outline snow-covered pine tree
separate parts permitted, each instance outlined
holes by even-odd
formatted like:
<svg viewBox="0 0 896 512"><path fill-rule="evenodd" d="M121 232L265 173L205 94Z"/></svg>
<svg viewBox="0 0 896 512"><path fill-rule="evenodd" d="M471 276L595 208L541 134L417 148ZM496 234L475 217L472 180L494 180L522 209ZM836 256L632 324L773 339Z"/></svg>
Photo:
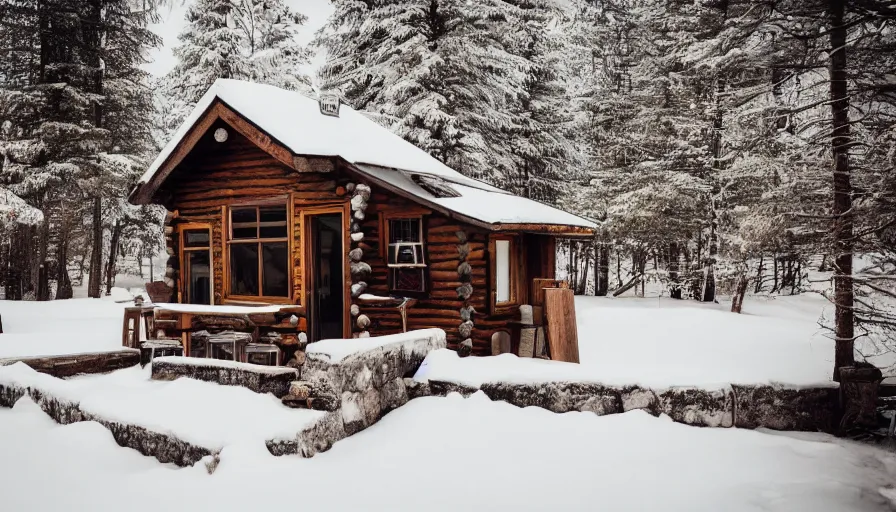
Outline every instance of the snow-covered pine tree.
<svg viewBox="0 0 896 512"><path fill-rule="evenodd" d="M168 136L178 127L201 97L218 78L231 78L269 84L310 94L310 80L302 68L310 60L310 53L299 45L294 37L297 30L306 20L305 16L290 9L283 0L197 0L189 8L186 17L188 25L179 37L181 44L173 50L178 62L164 80L159 101L165 107L163 125Z"/></svg>
<svg viewBox="0 0 896 512"><path fill-rule="evenodd" d="M568 188L567 184L584 175L583 163L570 136L572 121L570 98L561 76L564 41L562 26L563 11L546 0L508 0L514 14L507 22L514 23L504 31L506 49L527 61L527 73L512 110L516 118L516 129L511 138L511 153L515 156L516 178L510 181L511 188L520 195L555 204Z"/></svg>
<svg viewBox="0 0 896 512"><path fill-rule="evenodd" d="M307 22L306 16L289 8L283 0L237 0L235 21L245 34L250 58L251 81L273 85L286 89L311 94L311 81L304 68L310 63L311 52L299 44L295 36L299 28Z"/></svg>
<svg viewBox="0 0 896 512"><path fill-rule="evenodd" d="M188 8L186 16L187 26L179 36L180 45L172 50L178 62L166 77L162 93L167 100L167 111L163 112L165 129L168 134L175 130L217 78L251 79L251 70L246 33L233 22L236 8L232 0L197 0Z"/></svg>
<svg viewBox="0 0 896 512"><path fill-rule="evenodd" d="M351 41L351 50L335 36L318 35L318 43L330 54L331 46L338 61L325 69L324 83L340 87L345 100L354 107L363 109L391 128L394 132L467 175L500 184L509 183L517 174L511 139L519 127L513 111L528 74L529 62L508 50L503 32L512 26L517 9L500 0L469 2L458 0L389 0L367 6L362 19L349 18L344 27L338 19L331 19L327 34L357 34ZM337 14L348 9L336 1ZM354 52L357 56L345 59Z"/></svg>
<svg viewBox="0 0 896 512"><path fill-rule="evenodd" d="M34 276L41 261L54 260L58 299L72 295L66 267L74 245L91 254L89 295L98 296L102 274L103 200L123 198L145 145L139 143L145 132L137 127L148 111L134 106L145 103L150 94L137 67L143 63L146 49L159 41L147 28L153 11L133 10L128 0L94 0L73 4L69 2L23 0L3 5L17 16L15 24L3 24L2 35L25 43L12 47L13 57L6 61L14 72L2 74L0 104L2 122L3 181L44 214L46 221L39 233L24 233L23 244L35 250L10 259L7 263L27 265ZM18 285L7 284L7 296L21 296L34 287L34 278L21 277L26 269L19 269ZM91 243L76 242L73 237L86 237Z"/></svg>

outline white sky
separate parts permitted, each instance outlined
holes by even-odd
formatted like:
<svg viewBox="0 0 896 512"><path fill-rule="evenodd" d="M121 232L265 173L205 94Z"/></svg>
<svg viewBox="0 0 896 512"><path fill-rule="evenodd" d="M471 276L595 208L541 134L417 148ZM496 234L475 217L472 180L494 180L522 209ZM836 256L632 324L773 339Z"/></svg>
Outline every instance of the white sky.
<svg viewBox="0 0 896 512"><path fill-rule="evenodd" d="M184 15L192 0L185 0L182 5L161 8L161 22L151 26L152 30L163 39L162 47L151 51L149 57L151 62L145 65L144 69L156 76L165 75L175 64L175 59L171 51L178 43L177 36L183 30L185 23ZM287 4L294 10L308 16L308 21L298 35L300 42L305 45L313 38L314 32L324 24L332 11L329 0L286 0ZM323 56L318 54L312 63L312 69L316 69L322 64Z"/></svg>

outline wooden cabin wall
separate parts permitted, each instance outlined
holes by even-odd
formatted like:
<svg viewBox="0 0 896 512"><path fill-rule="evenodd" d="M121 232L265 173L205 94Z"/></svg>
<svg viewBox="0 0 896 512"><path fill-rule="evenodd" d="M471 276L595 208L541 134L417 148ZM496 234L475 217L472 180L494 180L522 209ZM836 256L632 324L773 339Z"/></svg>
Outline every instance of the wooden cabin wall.
<svg viewBox="0 0 896 512"><path fill-rule="evenodd" d="M300 173L277 160L219 120L168 179L158 196L170 211L177 210L179 217L172 223L203 222L211 225L215 303L225 301L225 230L224 207L288 196L292 197L292 296L288 302L303 303L303 227L300 222L302 210L311 206L344 205L351 199L344 193L347 183L366 183L347 170L337 167L331 172ZM438 212L430 212L423 216L427 264L428 294L407 311L409 329L436 327L446 330L450 348L456 348L463 339L459 334L461 310L465 305L474 307L473 354L484 355L491 353L491 337L494 332L506 329L508 321L519 317L516 307L500 314L491 314L490 299L492 294L488 231L450 218ZM380 245L381 214L391 211L421 210L420 205L368 183L372 190L365 218L361 224L364 237L359 246L364 252L363 261L371 266L371 274L365 279L368 294L389 295L388 274L384 250ZM522 284L526 296L532 277L553 277L553 236L520 235L520 264ZM368 330L374 336L401 332L401 314L395 309L364 306L360 310L372 320ZM470 251L465 261L473 268L469 280L474 290L466 302L457 295L462 282L457 273L460 262L458 231L465 234ZM214 142L212 134L219 126L229 130L229 138L223 143ZM176 289L182 292L183 284L177 279Z"/></svg>
<svg viewBox="0 0 896 512"><path fill-rule="evenodd" d="M440 213L434 212L423 216L424 243L427 256L427 276L429 293L407 311L408 330L436 327L445 329L450 347L455 348L463 340L458 333L458 328L461 323L460 308L464 307L464 300L458 297L457 288L462 284L458 276L457 269L461 261L458 251L459 242L456 233L462 230L468 238L471 251L466 260L473 268L471 282L474 292L468 301L477 311L472 339L475 353L486 354L490 349L490 333L485 329L478 329L481 321L486 328L488 314L488 259L486 254L487 232L480 228L458 222ZM365 246L364 262L371 266L372 271L367 281L369 294L388 295L388 270L385 259L385 248L380 247L380 216L390 211L406 211L420 207L415 203L372 186L372 195L368 204L367 217L362 224ZM401 332L402 325L399 312L394 308L362 307L362 312L372 319L372 325L367 329L375 336Z"/></svg>
<svg viewBox="0 0 896 512"><path fill-rule="evenodd" d="M301 262L302 240L301 227L298 222L299 214L303 208L333 204L344 204L348 199L338 185L335 173L299 173L274 158L221 121L217 121L208 131L190 154L169 177L159 194L168 210L178 210L177 223L197 222L210 223L212 230L213 280L216 304L225 299L225 260L224 256L225 234L223 207L258 202L275 198L292 196L295 219L292 236L293 260L293 297L282 302L298 303L302 295L302 275ZM227 129L230 137L223 143L215 142L212 135L219 126ZM176 289L183 292L183 284L178 278Z"/></svg>

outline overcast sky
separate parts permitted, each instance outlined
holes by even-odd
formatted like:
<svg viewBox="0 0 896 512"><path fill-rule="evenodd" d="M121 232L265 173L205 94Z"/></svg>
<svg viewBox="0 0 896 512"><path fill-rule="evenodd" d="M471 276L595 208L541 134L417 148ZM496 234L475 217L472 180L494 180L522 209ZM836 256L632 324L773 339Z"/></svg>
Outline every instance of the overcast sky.
<svg viewBox="0 0 896 512"><path fill-rule="evenodd" d="M150 27L163 39L163 46L150 53L151 62L143 67L153 75L160 76L166 74L175 64L175 59L171 51L178 43L177 37L183 29L185 24L184 16L191 1L185 0L184 5L162 8L161 17L161 22ZM315 31L325 23L332 10L329 0L286 0L286 3L296 11L306 15L309 20L298 35L301 44L306 44L311 40ZM318 56L312 66L315 70L321 63L322 56Z"/></svg>

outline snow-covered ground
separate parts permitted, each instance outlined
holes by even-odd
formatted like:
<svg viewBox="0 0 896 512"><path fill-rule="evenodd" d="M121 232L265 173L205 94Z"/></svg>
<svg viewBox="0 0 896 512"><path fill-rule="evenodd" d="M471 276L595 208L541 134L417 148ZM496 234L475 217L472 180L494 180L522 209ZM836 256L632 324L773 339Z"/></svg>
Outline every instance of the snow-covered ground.
<svg viewBox="0 0 896 512"><path fill-rule="evenodd" d="M103 375L88 375L64 380L38 373L22 363L0 367L0 383L13 383L23 387L33 387L50 393L54 396L78 403L81 410L111 421L143 427L156 432L174 434L178 439L212 450L244 442L262 442L273 439L294 439L297 433L324 416L324 412L302 409L291 409L283 406L279 399L270 394L259 394L242 387L221 385L185 378L168 381L150 380L150 368L131 367Z"/></svg>
<svg viewBox="0 0 896 512"><path fill-rule="evenodd" d="M310 459L271 456L260 441L226 446L216 472L209 477L203 464L180 470L116 445L109 432L94 422L57 426L26 398L12 410L0 410L0 492L3 511L208 510L502 510L837 511L887 510L881 490L896 482L896 460L892 454L820 435L789 435L732 429L703 429L682 425L638 411L601 417L588 413L555 414L536 408L521 409L476 395L468 398L420 398L387 415L381 422Z"/></svg>
<svg viewBox="0 0 896 512"><path fill-rule="evenodd" d="M800 296L748 297L742 315L729 313L727 304L703 304L666 298L620 298L576 297L581 365L570 368L566 365L523 360L507 356L497 358L461 360L448 371L474 379L478 370L493 378L540 378L546 375L557 375L612 384L640 384L657 387L673 385L695 385L708 386L724 383L758 383L777 382L800 385L830 382L833 362L833 345L817 323L828 303L818 295L806 294ZM61 354L120 349L123 308L129 304L114 302L129 298L125 289L117 289L111 298L43 302L0 301L0 314L3 320L4 334L0 334L0 357ZM453 353L444 356L452 363Z"/></svg>
<svg viewBox="0 0 896 512"><path fill-rule="evenodd" d="M590 381L619 386L638 384L651 387L686 386L716 387L723 384L753 384L778 383L797 386L830 384L833 365L833 343L816 323L828 304L821 296L808 294L799 296L747 298L742 315L730 313L728 304L703 304L666 298L626 298L576 297L580 365L520 358L510 355L485 358L460 358L453 352L446 350L431 354L417 375L421 378L455 381L477 386L486 381L506 381L529 382L560 380Z"/></svg>
<svg viewBox="0 0 896 512"><path fill-rule="evenodd" d="M0 300L0 315L3 325L3 332L0 336L0 357L58 355L117 350L121 349L123 310L128 304L116 302L110 298L99 299L80 298L46 302Z"/></svg>
<svg viewBox="0 0 896 512"><path fill-rule="evenodd" d="M690 427L638 412L599 417L589 413L557 414L490 401L484 396L417 399L388 414L380 423L335 445L333 449L309 459L270 456L263 439L287 434L306 423L272 398L241 389L187 380L152 383L144 370L132 368L105 375L51 382L63 393L102 415L177 433L182 438L223 447L217 472L209 476L203 464L181 470L117 445L108 430L93 422L57 426L26 397L12 410L0 409L0 493L3 511L82 510L228 510L302 508L330 510L560 510L601 509L612 510L841 511L887 510L886 494L896 497L896 459L891 453L818 435ZM577 298L581 366L505 357L467 359L474 364L505 364L519 376L520 364L540 365L552 372L578 371L586 378L610 383L679 384L782 381L797 384L829 381L832 347L816 324L826 304L819 296L748 299L744 316L727 313L727 306L657 299ZM14 355L74 352L119 347L123 303L112 300L77 299L46 303L0 302L6 334L0 334L0 355ZM487 381L509 376L488 367Z"/></svg>

